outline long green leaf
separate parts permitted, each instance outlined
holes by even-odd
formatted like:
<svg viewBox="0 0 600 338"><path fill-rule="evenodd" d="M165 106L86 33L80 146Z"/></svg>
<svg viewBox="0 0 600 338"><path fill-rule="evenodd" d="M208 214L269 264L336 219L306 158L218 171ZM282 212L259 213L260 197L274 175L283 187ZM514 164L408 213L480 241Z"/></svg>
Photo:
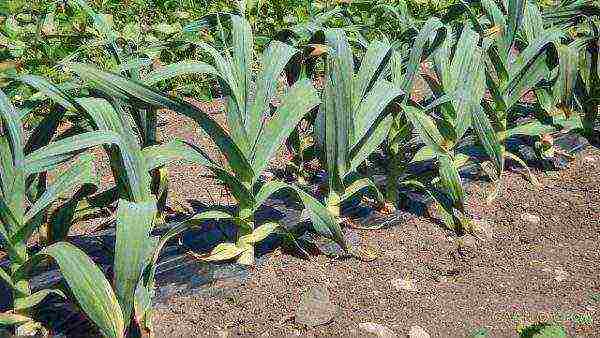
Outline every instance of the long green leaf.
<svg viewBox="0 0 600 338"><path fill-rule="evenodd" d="M354 133L352 107L353 83L353 56L346 35L342 29L330 29L325 31L325 39L329 49L326 61L326 81L323 96L323 111L325 123L325 138L326 156L328 167L330 189L337 191L343 191L343 184L340 178L345 176L348 171L349 160L348 155L349 146Z"/></svg>
<svg viewBox="0 0 600 338"><path fill-rule="evenodd" d="M504 162L503 147L488 118L483 109L480 108L473 111L473 126L476 132L480 142L482 144L488 155L492 159L498 173L502 173L504 166Z"/></svg>
<svg viewBox="0 0 600 338"><path fill-rule="evenodd" d="M144 79L144 83L148 86L153 86L162 81L173 79L173 78L186 75L209 74L220 78L221 74L212 66L203 62L191 61L182 61L176 63L170 64L149 73Z"/></svg>
<svg viewBox="0 0 600 338"><path fill-rule="evenodd" d="M444 139L431 117L430 117L418 108L406 105L402 107L408 119L414 127L424 143L439 154L443 154L447 152L443 147L443 143Z"/></svg>
<svg viewBox="0 0 600 338"><path fill-rule="evenodd" d="M152 201L140 203L133 203L120 199L117 212L116 233L115 254L114 258L115 262L115 272L114 279L116 295L122 310L124 322L126 327L128 326L133 312L135 289L144 271L152 256L156 243L154 239L150 237L150 233L154 225L154 221L157 211L156 202Z"/></svg>
<svg viewBox="0 0 600 338"><path fill-rule="evenodd" d="M248 112L246 118L246 128L248 132L248 137L253 146L258 143L259 134L263 125L263 120L270 111L270 99L274 96L279 77L290 60L295 54L300 51L288 45L277 41L273 41L264 52L261 62L262 68L257 78L255 99Z"/></svg>
<svg viewBox="0 0 600 338"><path fill-rule="evenodd" d="M120 145L120 139L118 135L111 131L96 131L92 132L88 132L59 140L41 148L27 155L24 162L25 166L25 171L29 174L38 173L54 169L58 165L74 157L76 154L95 146L109 144Z"/></svg>
<svg viewBox="0 0 600 338"><path fill-rule="evenodd" d="M69 169L59 174L54 182L48 186L42 195L27 212L25 216L25 222L28 222L40 212L48 207L53 202L59 199L64 194L71 191L73 187L88 183L95 183L97 180L93 168L93 157L90 155L86 156L83 156L72 164Z"/></svg>
<svg viewBox="0 0 600 338"><path fill-rule="evenodd" d="M118 75L102 71L92 66L80 64L70 64L69 68L76 72L81 78L110 95L116 96L126 100L129 98L138 100L152 106L161 107L172 110L194 119L199 125L212 139L227 158L232 168L240 177L244 181L250 182L254 176L252 168L241 150L217 122L211 119L208 115L192 105L186 103L162 94L144 85L124 78Z"/></svg>
<svg viewBox="0 0 600 338"><path fill-rule="evenodd" d="M124 337L125 326L122 312L116 297L108 281L100 270L84 252L71 244L60 242L48 247L41 252L42 255L49 255L54 259L60 268L62 274L82 309L87 315L98 327L104 336L119 338Z"/></svg>
<svg viewBox="0 0 600 338"><path fill-rule="evenodd" d="M252 163L254 171L258 176L265 168L278 150L304 116L320 103L319 97L310 80L306 79L298 82L294 85L283 99L281 106L278 108L275 114L266 124L263 131L258 137L256 144L256 151Z"/></svg>

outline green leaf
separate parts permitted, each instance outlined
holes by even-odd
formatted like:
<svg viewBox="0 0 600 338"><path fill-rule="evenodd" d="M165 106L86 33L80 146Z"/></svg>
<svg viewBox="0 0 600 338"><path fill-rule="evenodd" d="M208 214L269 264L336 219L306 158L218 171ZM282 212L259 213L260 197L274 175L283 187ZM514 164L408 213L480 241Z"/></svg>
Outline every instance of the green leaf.
<svg viewBox="0 0 600 338"><path fill-rule="evenodd" d="M213 172L217 179L224 183L228 187L234 198L238 200L242 209L247 208L251 208L255 204L253 196L247 187L238 178L227 171L222 165L212 162L204 153L200 148L181 140L174 140L165 144L147 147L143 151L144 156L149 170L171 163L178 160L183 160L187 162L204 166Z"/></svg>
<svg viewBox="0 0 600 338"><path fill-rule="evenodd" d="M353 103L353 57L348 40L343 30L339 29L327 29L325 33L325 39L329 49L326 60L325 87L323 95L322 113L325 121L325 152L328 168L330 189L337 191L343 191L342 178L347 175L349 163L348 152L354 132L353 121L354 115L352 111Z"/></svg>
<svg viewBox="0 0 600 338"><path fill-rule="evenodd" d="M257 78L256 87L256 93L254 101L247 113L245 124L249 139L253 146L258 143L259 134L263 125L263 119L267 118L266 114L270 113L270 100L275 94L277 84L280 76L292 57L300 51L288 45L274 40L267 48L263 54L261 62L262 68Z"/></svg>
<svg viewBox="0 0 600 338"><path fill-rule="evenodd" d="M353 111L357 111L370 90L377 81L381 79L385 67L391 55L392 51L391 46L386 42L374 41L369 45L365 55L364 56L357 74L354 81L353 95L352 99L353 101L352 107Z"/></svg>
<svg viewBox="0 0 600 338"><path fill-rule="evenodd" d="M156 243L149 235L154 225L154 220L157 213L156 201L150 201L142 203L133 203L120 199L117 212L115 254L114 258L115 270L114 278L116 294L122 309L125 326L129 326L133 310L135 290L142 275L152 256Z"/></svg>
<svg viewBox="0 0 600 338"><path fill-rule="evenodd" d="M147 166L149 170L155 169L159 167L170 165L174 162L181 160L205 166L218 166L209 159L207 155L202 152L200 148L196 147L191 144L181 140L176 139L166 143L150 146L143 149L142 152Z"/></svg>
<svg viewBox="0 0 600 338"><path fill-rule="evenodd" d="M73 187L88 183L95 183L97 180L93 168L93 158L90 154L86 156L83 156L72 164L69 169L59 174L52 184L48 186L42 195L27 212L25 216L25 222L28 222L40 212L48 207L52 203L60 198L64 194L71 191Z"/></svg>
<svg viewBox="0 0 600 338"><path fill-rule="evenodd" d="M95 146L110 144L120 145L120 139L118 135L111 131L94 131L92 132L87 132L56 141L33 152L27 155L24 162L26 173L31 174L38 173L54 169L58 165L74 157L76 154Z"/></svg>
<svg viewBox="0 0 600 338"><path fill-rule="evenodd" d="M110 95L126 100L130 98L140 101L148 105L169 109L194 119L205 132L209 135L219 148L222 153L226 156L231 167L242 180L249 182L253 179L254 175L253 171L244 154L223 128L206 114L195 107L191 105L173 98L168 97L142 84L127 79L115 74L102 71L92 66L80 64L69 64L69 68L76 72L80 77L99 89Z"/></svg>
<svg viewBox="0 0 600 338"><path fill-rule="evenodd" d="M40 91L42 93L66 109L72 109L74 108L69 97L58 87L47 80L39 76L33 75L24 75L19 78L20 81L25 83Z"/></svg>
<svg viewBox="0 0 600 338"><path fill-rule="evenodd" d="M371 179L367 178L362 178L356 180L349 185L344 193L345 194L340 197L340 201L345 201L364 190L371 190L378 202L384 202L385 200L384 196L381 193L375 184Z"/></svg>
<svg viewBox="0 0 600 338"><path fill-rule="evenodd" d="M381 121L382 115L391 102L402 94L401 90L391 83L384 80L376 82L371 90L367 93L364 99L357 108L353 119L355 128L353 138L351 142L351 146L354 147L361 142L364 142L363 138L373 129L376 121Z"/></svg>
<svg viewBox="0 0 600 338"><path fill-rule="evenodd" d="M449 156L438 156L439 166L439 170L441 181L443 185L446 189L455 207L462 211L464 202L464 192L459 174L457 169L452 160Z"/></svg>
<svg viewBox="0 0 600 338"><path fill-rule="evenodd" d="M573 103L574 93L577 77L577 65L579 52L575 46L569 45L570 46L561 45L557 48L558 52L559 63L558 72L558 77L554 87L554 97L557 98L564 107L569 110L573 108Z"/></svg>
<svg viewBox="0 0 600 338"><path fill-rule="evenodd" d="M533 121L521 124L514 127L508 130L507 131L505 137L502 139L507 139L517 135L535 136L539 136L539 135L556 131L556 127L550 124L543 123L537 120L533 120Z"/></svg>
<svg viewBox="0 0 600 338"><path fill-rule="evenodd" d="M473 111L473 126L476 132L480 142L483 146L488 156L492 159L498 174L502 173L504 169L504 162L503 147L488 118L484 111L480 108Z"/></svg>
<svg viewBox="0 0 600 338"><path fill-rule="evenodd" d="M20 298L15 300L15 304L14 309L18 311L31 308L37 306L41 302L48 296L51 294L54 294L58 296L66 299L67 297L62 291L55 289L43 289L32 294L24 298Z"/></svg>
<svg viewBox="0 0 600 338"><path fill-rule="evenodd" d="M256 194L255 197L256 202L254 211L260 207L268 198L277 192L283 189L290 189L290 186L286 183L279 181L271 181L264 183Z"/></svg>
<svg viewBox="0 0 600 338"><path fill-rule="evenodd" d="M426 145L422 147L421 147L414 156L411 161L411 163L425 161L427 161L435 159L438 153L434 151L432 147Z"/></svg>
<svg viewBox="0 0 600 338"><path fill-rule="evenodd" d="M289 136L296 126L305 115L320 103L319 97L310 80L306 79L298 82L294 85L283 99L281 106L278 108L275 114L266 124L263 130L258 136L254 156L252 163L254 171L257 175L261 173L273 157L277 151Z"/></svg>
<svg viewBox="0 0 600 338"><path fill-rule="evenodd" d="M507 29L506 36L507 46L512 46L514 40L521 25L523 18L525 5L527 1L525 0L507 0L508 4L508 12Z"/></svg>
<svg viewBox="0 0 600 338"><path fill-rule="evenodd" d="M519 333L519 337L524 338L567 338L568 336L567 332L563 326L558 324L548 323L540 323L531 325L525 328Z"/></svg>
<svg viewBox="0 0 600 338"><path fill-rule="evenodd" d="M447 152L443 147L443 143L444 139L432 118L416 107L406 105L402 107L408 120L409 120L416 130L423 142L438 154L444 154Z"/></svg>
<svg viewBox="0 0 600 338"><path fill-rule="evenodd" d="M124 337L125 328L121 309L114 293L109 283L102 272L83 251L68 243L61 242L50 246L43 250L40 254L51 256L57 263L67 283L78 302L81 308L87 315L98 327L101 333L107 337L112 337L119 338Z"/></svg>
<svg viewBox="0 0 600 338"><path fill-rule="evenodd" d="M314 230L321 235L336 242L343 250L347 251L348 247L344 238L340 225L331 214L327 208L316 199L299 188L294 186L289 186L294 189L308 211Z"/></svg>
<svg viewBox="0 0 600 338"><path fill-rule="evenodd" d="M241 117L240 126L244 129L248 117L246 115L249 110L250 102L250 90L252 86L253 46L253 37L252 30L248 21L243 17L231 15L232 29L232 46L233 50L231 64L239 91L239 95L236 101L238 109L243 112Z"/></svg>
<svg viewBox="0 0 600 338"><path fill-rule="evenodd" d="M393 123L393 116L390 114L380 119L380 121L376 121L368 132L356 146L350 152L351 160L349 170L346 176L357 170L355 169L369 157L386 138Z"/></svg>
<svg viewBox="0 0 600 338"><path fill-rule="evenodd" d="M405 93L409 93L412 89L415 76L421 63L421 59L424 55L427 46L431 41L433 36L437 40L441 38L446 34L447 28L437 17L430 17L422 27L414 41L414 45L411 49L407 66L406 75L402 78L398 76L395 84L401 88Z"/></svg>
<svg viewBox="0 0 600 338"><path fill-rule="evenodd" d="M162 81L169 80L179 76L198 74L209 74L218 77L222 75L212 66L203 62L191 61L183 61L167 65L151 72L145 77L144 82L147 86L153 86Z"/></svg>
<svg viewBox="0 0 600 338"><path fill-rule="evenodd" d="M15 287L14 283L13 283L12 279L4 269L0 267L0 279L9 286L9 287L14 289ZM5 241L7 240L5 239L4 239Z"/></svg>
<svg viewBox="0 0 600 338"><path fill-rule="evenodd" d="M233 243L221 243L214 248L210 253L210 254L205 257L200 257L198 258L204 261L223 261L232 259L238 256L244 252L244 250Z"/></svg>

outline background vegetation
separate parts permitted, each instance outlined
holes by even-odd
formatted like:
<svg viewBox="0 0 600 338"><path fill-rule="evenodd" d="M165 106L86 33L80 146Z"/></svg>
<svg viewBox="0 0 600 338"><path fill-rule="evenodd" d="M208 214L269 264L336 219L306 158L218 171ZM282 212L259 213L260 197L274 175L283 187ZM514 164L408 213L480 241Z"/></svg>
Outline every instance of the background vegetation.
<svg viewBox="0 0 600 338"><path fill-rule="evenodd" d="M74 300L106 337L151 335L155 269L162 249L172 239L207 220L232 223L237 234L198 258L205 261L236 260L239 264L254 265L255 245L271 235L295 242L294 235L274 220L257 220L254 215L271 196L282 193L304 206L314 232L336 243L347 256L365 260L374 258L345 240L344 227L352 223L342 211L343 204L356 196L385 214L401 206L406 188L430 195L447 229L458 237L476 230L477 224L464 206L467 198L460 172L468 164L480 165L495 185L487 200L492 204L502 186L508 161L524 166L532 184L539 184L524 159L517 155L508 140L532 143L540 160L552 159L560 150L553 145L556 133L576 132L597 143L600 94L598 1L579 0L541 4L520 0L444 3L349 1L238 1L218 2L84 1L29 2L17 0L2 3L0 21L0 114L2 118L0 141L0 242L7 255L7 265L0 268L0 279L10 288L12 309L0 314L0 325L22 335L45 332L34 311L49 294ZM174 223L167 223L168 165L181 160L206 168L231 194L237 204L228 210L215 206ZM81 250L68 242L70 227L83 217L108 206L113 207L116 238L108 276ZM157 137L158 117L165 109L192 119L218 152L208 152L208 144L192 144L185 140L162 141ZM34 291L29 280L48 258L59 267L66 283ZM104 149L115 183L106 191L98 191L91 148ZM184 99L189 96L224 100L226 125ZM294 180L267 174L283 143L291 154L287 163ZM414 174L407 168L418 161L432 164L429 172ZM388 176L384 185L372 181L374 171Z"/></svg>

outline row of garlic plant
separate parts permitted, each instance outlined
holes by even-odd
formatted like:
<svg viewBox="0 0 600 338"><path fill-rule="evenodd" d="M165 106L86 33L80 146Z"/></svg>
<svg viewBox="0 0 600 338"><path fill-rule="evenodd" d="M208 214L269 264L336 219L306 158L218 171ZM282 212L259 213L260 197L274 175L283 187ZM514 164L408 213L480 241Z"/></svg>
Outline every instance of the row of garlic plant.
<svg viewBox="0 0 600 338"><path fill-rule="evenodd" d="M351 253L355 250L344 241L340 219L340 203L363 190L372 190L380 203L397 201L398 185L413 185L430 193L440 205L445 224L461 232L470 226L459 169L469 160L462 141L471 130L494 165L499 186L506 157L526 164L505 148L505 139L517 135L534 136L561 128L579 128L592 134L592 125L598 113L598 31L595 21L575 22L580 34L571 39L565 34L574 25L557 14L547 22L535 4L524 1L509 1L504 5L488 0L482 2L483 15L477 16L465 5L470 22L448 23L431 17L405 49L401 42L375 41L369 44L358 68L346 34L340 29L318 28L311 41L322 53L326 86L321 94L313 87L306 70L286 91L279 106L272 113L271 98L275 97L278 79L290 63L302 60L302 50L278 41L271 42L258 61L254 59L254 40L250 25L243 16L230 15L231 43L221 52L199 40L186 40L208 54L210 62L190 61L180 62L149 72L117 48L107 29L108 45L119 60L127 60L120 73L107 72L89 64L71 63L64 66L78 76L94 95L79 97L39 78L28 76L20 78L58 104L58 109L47 116L27 140L21 123L27 112L19 112L2 93L0 99L3 124L1 222L0 234L10 262L8 270L0 269L0 277L13 291L13 310L0 315L0 325L17 327L17 333L27 333L41 329L30 310L50 294L67 297L63 289L38 290L33 294L28 281L33 267L49 256L58 264L73 295L82 309L106 337L120 337L152 332L151 309L156 263L161 250L168 240L202 220L227 220L238 226L236 242L219 244L205 259L209 261L235 259L242 264L254 264L254 245L281 227L275 220L256 225L254 214L272 194L284 189L297 196L309 212L314 229ZM108 197L118 200L113 278L111 283L85 253L69 243L57 242L36 253L29 252L27 241L37 229L48 224L46 207L76 186L93 184L92 160L85 150L102 145L108 154L116 183ZM175 160L185 160L208 168L232 193L239 206L236 212L206 211L174 226L160 238L151 234L157 223L161 223L166 184L165 167ZM301 119L314 109L319 109L313 130L328 172L328 194L323 203L296 186L277 180L264 182L259 178ZM228 132L196 107L156 90L158 82L189 74L205 74L217 80L225 94ZM214 142L227 159L228 169L207 155L202 149L179 139L163 144L156 139L156 117L162 109L169 109L193 119ZM387 187L383 195L369 178L358 176L357 169L381 144L391 159ZM508 125L521 97L532 90L548 117L517 126ZM416 180L398 181L409 161L435 160L439 174L428 183ZM431 64L434 72L427 80L433 96L415 103L409 95L422 62ZM77 112L85 122L83 133L55 140L55 131L66 112ZM424 146L413 156L406 157L404 144L415 132ZM53 218L49 226L69 229L72 213ZM57 178L49 185L46 180L46 172L58 172ZM580 13L584 10L575 5L562 9L568 13ZM77 210L78 201L63 204ZM102 20L88 9L100 26ZM577 91L579 80L585 90ZM575 114L579 105L584 114Z"/></svg>

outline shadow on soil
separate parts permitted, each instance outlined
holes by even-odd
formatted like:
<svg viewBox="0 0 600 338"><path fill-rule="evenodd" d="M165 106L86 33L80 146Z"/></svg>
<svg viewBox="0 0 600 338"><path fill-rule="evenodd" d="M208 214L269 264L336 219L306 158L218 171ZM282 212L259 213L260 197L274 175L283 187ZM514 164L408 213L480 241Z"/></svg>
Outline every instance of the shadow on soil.
<svg viewBox="0 0 600 338"><path fill-rule="evenodd" d="M205 293L218 296L223 294L223 288L242 286L249 278L249 268L232 263L205 263L190 255L189 250L201 255L207 253L219 243L235 240L236 228L232 223L207 221L171 242L161 254L157 270L155 302L156 306L163 306L173 297ZM311 233L309 223L302 213L301 204L283 193L268 201L256 215L257 225L268 220L277 221L286 228L283 232L269 236L256 247L258 265L265 261L265 255L279 248L300 257L312 254L342 255L341 249L332 242L321 239ZM382 214L357 199L352 200L342 206L342 213L357 223L381 228L390 227L400 224L410 215L429 218L433 222L442 225L439 221L428 216L427 210L433 200L419 191L403 190L400 210L393 214ZM51 295L38 307L42 323L47 325L53 334L63 333L75 337L89 335L96 330L74 305ZM69 236L69 241L88 253L108 276L112 276L112 250L115 238L114 228L109 228L89 236ZM524 159L528 165L541 170L557 170L567 165L566 158L561 157L553 163L545 163L538 160L533 149L531 139L524 138L508 142L507 147ZM35 272L31 285L34 290L51 287L60 288L68 293L60 274L53 265ZM585 138L567 133L556 140L556 144L567 153L574 154L591 145ZM478 166L466 166L461 171L461 177L468 183L474 181L490 181ZM11 303L10 290L0 282L0 311L6 311ZM431 161L409 167L410 175L417 175L435 170ZM190 200L194 212L206 211L209 207L200 201ZM509 164L507 170L523 172L516 164ZM155 236L163 233L169 226L165 226L155 230ZM170 221L176 221L190 215L176 215ZM373 179L379 183L385 182L385 177L377 176ZM350 231L347 239L351 244L356 240ZM236 211L232 206L221 206L226 211ZM0 266L7 268L7 260L0 260ZM472 152L469 156L480 157L480 153ZM229 281L233 283L223 285L220 281Z"/></svg>

